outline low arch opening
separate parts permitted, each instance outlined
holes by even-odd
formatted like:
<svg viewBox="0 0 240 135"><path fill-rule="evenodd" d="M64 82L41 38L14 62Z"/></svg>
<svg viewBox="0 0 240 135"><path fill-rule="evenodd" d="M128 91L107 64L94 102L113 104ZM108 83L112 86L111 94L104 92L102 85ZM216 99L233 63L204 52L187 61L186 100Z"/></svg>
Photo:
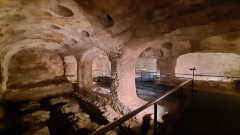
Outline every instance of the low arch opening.
<svg viewBox="0 0 240 135"><path fill-rule="evenodd" d="M7 85L9 89L14 89L23 87L27 87L28 84L32 84L37 83L48 80L51 80L63 77L63 66L61 60L61 58L56 54L54 52L42 49L25 49L15 54L12 58L9 65L9 79Z"/></svg>
<svg viewBox="0 0 240 135"><path fill-rule="evenodd" d="M94 58L92 62L92 72L93 84L99 86L110 88L111 86L112 81L111 76L111 63L106 55L100 54L100 55Z"/></svg>
<svg viewBox="0 0 240 135"><path fill-rule="evenodd" d="M10 60L8 67L8 72L7 91L4 96L4 100L13 102L22 101L36 100L40 100L47 97L70 93L72 92L72 87L70 82L65 78L64 73L64 66L61 57L56 53L52 51L44 49L38 48L33 48L29 49L24 49L20 51L13 55L13 56Z"/></svg>
<svg viewBox="0 0 240 135"><path fill-rule="evenodd" d="M205 89L217 91L222 90L239 90L239 86L240 74L240 56L236 54L230 53L214 53L209 52L200 53L202 52L197 52L195 53L190 53L182 55L177 59L177 62L175 70L177 76L180 77L191 77L192 73L193 72L188 69L191 67L196 66L197 70L196 69L195 84L195 88L198 89ZM189 74L187 75L181 75L183 74Z"/></svg>

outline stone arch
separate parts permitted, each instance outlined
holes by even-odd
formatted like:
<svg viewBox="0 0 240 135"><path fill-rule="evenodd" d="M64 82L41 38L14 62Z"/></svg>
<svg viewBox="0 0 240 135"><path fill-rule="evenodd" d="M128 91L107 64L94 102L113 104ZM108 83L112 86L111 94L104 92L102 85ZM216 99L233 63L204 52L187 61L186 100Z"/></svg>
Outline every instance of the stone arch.
<svg viewBox="0 0 240 135"><path fill-rule="evenodd" d="M136 66L136 72L158 72L157 58L154 54L154 52L152 48L153 47L149 47L145 49L140 55L137 61Z"/></svg>
<svg viewBox="0 0 240 135"><path fill-rule="evenodd" d="M119 85L117 88L117 94L120 101L122 103L133 109L146 102L144 101L143 101L139 98L138 98L136 93L135 78L135 68L137 60L141 53L145 50L153 45L155 45L163 43L164 42L159 40L143 39L138 39L140 40L135 40L128 42L126 46L123 48L122 53L123 53L121 57L118 60L117 70ZM128 84L125 83L128 82Z"/></svg>
<svg viewBox="0 0 240 135"><path fill-rule="evenodd" d="M188 70L190 66L196 66L197 70L196 69L195 74L206 75L208 76L195 76L195 81L194 85L196 90L201 90L214 92L221 93L227 93L231 92L235 93L239 88L239 78L230 78L233 77L239 77L240 75L240 68L239 70L240 62L240 56L238 53L230 52L215 51L209 50L204 50L206 51L202 51L190 53L185 53L185 54L178 57L175 71L176 71L178 77L191 77L192 71ZM188 75L178 75L180 74L190 74Z"/></svg>
<svg viewBox="0 0 240 135"><path fill-rule="evenodd" d="M163 42L158 40L144 39L140 39L136 40L133 40L127 43L123 49L122 50L122 54L121 56L117 58L113 58L116 62L116 74L114 79L113 77L113 84L115 87L116 94L114 94L118 97L115 97L119 104L115 109L122 110L122 112L120 111L122 113L127 113L132 110L136 109L136 108L145 104L146 102L138 97L136 92L135 77L135 68L137 60L139 56L144 50L153 45L158 45L162 43ZM137 117L140 121L142 119L143 115L151 113L153 113L153 108L151 107L141 112ZM163 108L159 106L158 105L159 115L157 116L162 116L164 112ZM159 121L162 121L161 117L159 117Z"/></svg>
<svg viewBox="0 0 240 135"><path fill-rule="evenodd" d="M32 88L36 86L41 86L37 84L44 84L46 85L51 84L55 82L62 82L66 80L64 74L64 65L61 58L58 53L48 50L40 48L31 48L27 49L24 49L14 54L9 63L8 70L8 77L7 88L8 90L17 89L25 89Z"/></svg>
<svg viewBox="0 0 240 135"><path fill-rule="evenodd" d="M11 60L14 55L15 54L24 49L36 48L40 48L50 50L56 51L57 50L64 50L64 47L63 49L62 45L55 43L48 43L44 41L40 40L24 40L17 43L19 44L15 45L16 44L9 45L3 49L0 53L1 55L0 60L1 58L1 91L0 93L3 94L5 93L7 89L8 73L8 67Z"/></svg>
<svg viewBox="0 0 240 135"><path fill-rule="evenodd" d="M231 70L235 70L237 71L239 75L234 75L239 77L240 73L238 70L240 65L233 65L234 62L240 63L240 58L239 54L233 53L216 52L212 52L208 51L210 52L201 52L185 53L184 55L180 55L177 60L177 65L175 71L179 73L190 74L192 73L190 72L192 71L188 70L191 66L195 66L199 69L196 71L200 74L219 75L227 75L226 73L230 71ZM213 70L212 71L210 67L212 67ZM228 63L229 64L224 64L224 63Z"/></svg>
<svg viewBox="0 0 240 135"><path fill-rule="evenodd" d="M108 55L105 52L99 49L94 47L94 48L89 49L85 50L78 60L79 62L80 63L78 68L79 72L77 73L79 73L80 87L84 88L88 88L92 86L93 82L92 77L92 63L94 59L95 58L99 56L100 55Z"/></svg>

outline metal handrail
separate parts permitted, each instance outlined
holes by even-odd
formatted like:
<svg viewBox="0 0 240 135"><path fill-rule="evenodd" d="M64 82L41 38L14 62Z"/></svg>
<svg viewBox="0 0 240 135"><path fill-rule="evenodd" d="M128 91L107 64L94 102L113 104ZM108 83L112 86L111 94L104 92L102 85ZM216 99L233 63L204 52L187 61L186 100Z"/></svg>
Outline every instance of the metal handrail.
<svg viewBox="0 0 240 135"><path fill-rule="evenodd" d="M215 77L219 77L234 78L240 78L239 76L230 76L216 75L201 74L196 74L193 76L200 76ZM188 74L176 73L175 74L171 73L162 73L158 74L161 76L162 75L185 75L192 76L192 74ZM136 73L160 73L158 72L152 72L140 71L136 71Z"/></svg>
<svg viewBox="0 0 240 135"><path fill-rule="evenodd" d="M97 129L97 130L90 134L91 135L102 135L112 129L126 121L135 116L142 111L146 109L152 105L154 105L154 113L156 110L156 103L157 103L169 95L173 93L181 88L188 83L193 81L193 79L189 79L191 80L188 80L182 83L176 87L169 91L168 91L160 97L158 99L154 99L142 106L136 109L128 114L125 115L119 119L114 121L113 122L106 125ZM154 118L156 119L156 114L155 112Z"/></svg>

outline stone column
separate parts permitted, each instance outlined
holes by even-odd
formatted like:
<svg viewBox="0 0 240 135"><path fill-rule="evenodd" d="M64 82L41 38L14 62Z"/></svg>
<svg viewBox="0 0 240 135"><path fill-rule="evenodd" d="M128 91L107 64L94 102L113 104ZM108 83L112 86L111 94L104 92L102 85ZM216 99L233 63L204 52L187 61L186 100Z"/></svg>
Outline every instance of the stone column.
<svg viewBox="0 0 240 135"><path fill-rule="evenodd" d="M92 60L88 61L82 61L80 57L78 56L76 56L77 64L77 81L79 84L79 88L91 88L93 84L92 75Z"/></svg>
<svg viewBox="0 0 240 135"><path fill-rule="evenodd" d="M63 55L59 54L59 56L61 59L63 66L63 77L66 78L67 78L66 75L66 70L67 66L66 68L66 63Z"/></svg>
<svg viewBox="0 0 240 135"><path fill-rule="evenodd" d="M125 114L135 109L146 102L137 97L135 83L135 67L138 55L131 55L134 57L128 57L130 56L126 54L124 55L119 55L115 54L114 56L110 56L112 74L112 78L113 80L111 89L114 105L114 109L118 111L123 114Z"/></svg>
<svg viewBox="0 0 240 135"><path fill-rule="evenodd" d="M147 103L148 102L141 99L137 96L135 82L135 67L137 59L136 55L133 57L129 57L129 55L125 55L127 56L123 56L120 58L116 58L116 56L113 60L111 57L112 76L113 80L111 89L113 101L113 108L117 111L123 114L126 114ZM151 106L137 115L136 118L140 121L141 121L143 116L147 114L153 114L153 106ZM164 108L158 106L158 119L161 123L162 120L161 117L164 113Z"/></svg>
<svg viewBox="0 0 240 135"><path fill-rule="evenodd" d="M83 88L91 88L93 84L92 75L92 61L85 61L80 63L81 71L82 72L81 75L81 84Z"/></svg>
<svg viewBox="0 0 240 135"><path fill-rule="evenodd" d="M4 86L4 82L3 69L1 63L0 64L0 99L2 95L5 91L6 89L5 85L4 87L3 84Z"/></svg>
<svg viewBox="0 0 240 135"><path fill-rule="evenodd" d="M111 75L112 81L111 88L112 102L112 106L114 109L116 111L122 114L126 114L131 111L130 110L130 109L121 102L119 98L118 92L120 76L120 58L115 56L110 56L109 59L111 63Z"/></svg>
<svg viewBox="0 0 240 135"><path fill-rule="evenodd" d="M7 56L2 59L0 59L1 61L0 66L1 80L1 85L0 83L1 88L0 95L4 94L7 90L8 75L8 68L10 61L10 60L13 55L12 53L10 56Z"/></svg>
<svg viewBox="0 0 240 135"><path fill-rule="evenodd" d="M80 57L79 56L75 56L77 64L76 63L77 69L77 74L76 72L77 76L76 83L78 83L78 88L81 88L82 87L81 82L82 79L81 78L82 74L81 76L81 69L82 71L80 64Z"/></svg>

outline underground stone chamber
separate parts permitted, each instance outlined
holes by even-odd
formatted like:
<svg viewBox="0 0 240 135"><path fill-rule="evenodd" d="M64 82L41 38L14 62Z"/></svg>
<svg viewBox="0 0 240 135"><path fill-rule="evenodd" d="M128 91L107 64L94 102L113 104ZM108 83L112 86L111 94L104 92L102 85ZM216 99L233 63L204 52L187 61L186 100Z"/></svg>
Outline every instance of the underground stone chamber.
<svg viewBox="0 0 240 135"><path fill-rule="evenodd" d="M171 0L151 1L137 0L133 1L125 0L104 0L100 2L96 0L42 0L38 1L14 0L0 0L0 130L0 134L23 135L90 134L128 114L152 100L156 99L188 79L193 77L189 68L196 67L194 79L194 94L192 94L192 82L185 85L181 91L174 92L158 103L158 134L168 135L183 134L217 134L222 135L239 134L237 124L239 111L239 82L240 26L239 3L235 0L223 0L217 1L199 0L195 1L185 0ZM152 135L154 127L153 122L153 105L120 125L103 134L112 135Z"/></svg>

